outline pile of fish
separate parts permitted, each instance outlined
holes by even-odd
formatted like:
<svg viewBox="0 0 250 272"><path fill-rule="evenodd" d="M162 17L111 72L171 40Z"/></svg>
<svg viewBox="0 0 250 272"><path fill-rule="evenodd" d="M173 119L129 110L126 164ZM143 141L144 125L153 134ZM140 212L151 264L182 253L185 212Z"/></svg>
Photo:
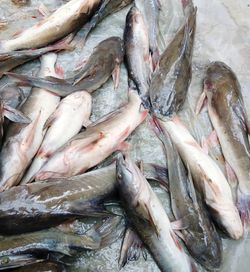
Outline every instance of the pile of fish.
<svg viewBox="0 0 250 272"><path fill-rule="evenodd" d="M171 41L165 45L159 26L159 15L162 8L160 0L70 0L52 13L44 6L39 10L46 16L43 20L9 39L0 41L0 77L8 77L8 83L0 91L0 246L0 270L11 269L15 271L66 271L72 257L84 251L96 251L108 246L119 238L123 237L118 264L120 269L129 262L138 260L141 254L146 260L148 251L161 271L198 271L201 266L208 271L221 269L223 250L221 236L237 240L246 238L250 222L250 148L248 136L250 129L239 83L235 74L224 62L211 62L207 68L203 83L203 91L195 109L197 114L206 106L214 130L211 135L200 144L187 128L179 116L184 104L192 77L192 57L195 38L197 9L191 1L182 1L185 20ZM93 50L88 59L79 63L71 77L65 78L63 68L56 66L57 56L62 51L74 50L74 42L81 43L83 48L91 32L101 20L127 6L131 9L127 13L123 39L113 36L101 41ZM92 94L112 77L114 82L114 93L119 86L120 68L124 61L128 72L127 103L94 122L90 121L92 106ZM160 143L165 156L164 166L133 160L130 155L132 147L126 140L142 123L146 123ZM39 57L41 62L39 75L28 75L10 72L14 68ZM164 188L165 198L170 198L172 217L167 211L154 190L155 186ZM221 148L223 157L219 162L211 154L211 147ZM21 87L32 86L30 94L26 98ZM84 34L77 35L79 30Z"/></svg>

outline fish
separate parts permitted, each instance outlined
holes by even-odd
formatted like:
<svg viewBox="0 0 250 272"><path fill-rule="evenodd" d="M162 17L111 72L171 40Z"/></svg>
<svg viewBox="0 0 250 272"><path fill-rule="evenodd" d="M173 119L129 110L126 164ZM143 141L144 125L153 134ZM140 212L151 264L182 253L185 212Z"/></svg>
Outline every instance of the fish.
<svg viewBox="0 0 250 272"><path fill-rule="evenodd" d="M250 133L250 127L245 106L241 92L241 87L236 75L229 66L222 62L217 61L209 64L205 75L203 92L197 106L201 107L204 102L207 101L208 114L219 140L226 163L230 168L236 177L238 183L237 192L237 206L239 210L242 221L245 225L250 225L250 148L248 136Z"/></svg>
<svg viewBox="0 0 250 272"><path fill-rule="evenodd" d="M66 79L59 79L52 76L45 78L23 75L8 72L4 74L6 74L12 78L17 82L19 86L33 86L46 89L53 93L63 97L77 91L82 91L84 90L91 93L99 88L109 79L111 74L114 79L115 88L117 88L119 83L120 71L120 66L123 60L124 51L123 46L123 41L118 37L111 37L105 40L104 40L97 45L88 59L81 69L73 77Z"/></svg>
<svg viewBox="0 0 250 272"><path fill-rule="evenodd" d="M28 266L32 264L36 264L44 261L44 259L43 258L39 258L31 254L23 254L19 255L11 254L10 255L2 256L0 258L0 271L3 270L12 269L11 271L15 271L17 270L12 270L15 268L22 267L27 265Z"/></svg>
<svg viewBox="0 0 250 272"><path fill-rule="evenodd" d="M152 57L152 61L154 69L156 67L159 60L160 52L159 53L158 42L158 37L160 36L159 25L159 14L161 9L161 5L160 0L150 0L146 1L142 0L135 0L135 5L140 11L143 15L145 23L146 23L149 35L149 45Z"/></svg>
<svg viewBox="0 0 250 272"><path fill-rule="evenodd" d="M0 193L0 233L4 235L16 234L35 231L56 226L68 220L93 216L91 217L108 216L102 204L108 198L116 195L116 164L111 165L76 176L68 178L50 179L46 181L17 186ZM145 177L150 179L157 180L161 179L166 180L165 174L166 170L158 172L158 166L143 163Z"/></svg>
<svg viewBox="0 0 250 272"><path fill-rule="evenodd" d="M138 126L143 122L147 115L148 111L144 109L141 103L141 99L135 91L131 90L130 89L128 103L124 106L111 113L92 124L87 127L85 131L78 134L71 139L51 156L35 176L35 180L44 180L50 178L68 177L83 173L89 169L102 161L117 150L126 149L127 147L125 140L135 129Z"/></svg>
<svg viewBox="0 0 250 272"><path fill-rule="evenodd" d="M72 0L58 8L56 11L33 26L23 31L19 34L15 35L12 39L4 40L0 40L0 52L5 53L18 50L27 49L35 49L40 48L57 41L60 39L65 37L69 34L79 29L88 20L98 7L101 1L99 0Z"/></svg>
<svg viewBox="0 0 250 272"><path fill-rule="evenodd" d="M116 231L116 228L119 228L119 222L117 222L113 221L105 221L100 225L99 223L97 227L95 225L88 230L82 235L78 235L70 233L67 233L55 228L37 231L35 232L19 234L17 235L5 236L1 238L0 251L0 257L2 258L6 256L13 255L19 255L33 253L37 252L58 253L68 256L72 256L80 251L87 250L96 250L102 248L102 240L105 240L105 244L109 240L114 238L112 232Z"/></svg>
<svg viewBox="0 0 250 272"><path fill-rule="evenodd" d="M99 8L92 17L89 22L86 23L83 28L83 33L81 37L81 41L84 45L90 33L102 20L108 16L117 12L133 2L133 0L103 0Z"/></svg>
<svg viewBox="0 0 250 272"><path fill-rule="evenodd" d="M5 102L5 104L13 108L17 109L21 104L24 101L25 97L24 93L22 89L15 85L9 84L5 84L0 90L0 95L1 99Z"/></svg>
<svg viewBox="0 0 250 272"><path fill-rule="evenodd" d="M60 97L53 94L44 89L33 88L30 95L20 109L25 115L31 119L31 123L25 127L19 124L13 124L9 126L6 135L6 139L3 145L0 155L0 191L6 190L19 183L27 167L28 167L39 148L45 133L44 126L45 123L49 117L55 110L60 100ZM51 74L56 76L54 67L57 57L56 53L49 53L41 57L41 64L40 75L45 76Z"/></svg>
<svg viewBox="0 0 250 272"><path fill-rule="evenodd" d="M16 268L13 272L28 272L32 271L41 272L65 272L67 271L65 266L61 263L57 262L47 261L45 259L45 261L32 264L23 266L23 267Z"/></svg>
<svg viewBox="0 0 250 272"><path fill-rule="evenodd" d="M138 168L127 155L125 159L121 153L117 160L117 186L122 205L130 223L151 254L161 271L192 271L192 264L189 258L186 254L182 246L178 240L172 228L168 217L160 201Z"/></svg>
<svg viewBox="0 0 250 272"><path fill-rule="evenodd" d="M191 81L192 73L192 50L194 41L196 24L196 9L194 9L187 19L185 24L182 26L168 46L162 54L160 58L158 67L153 73L149 90L152 111L156 117L161 118L170 119L174 116L181 110L186 98L187 92Z"/></svg>
<svg viewBox="0 0 250 272"><path fill-rule="evenodd" d="M151 73L151 58L149 50L149 43L148 30L146 26L142 15L138 9L134 5L129 11L126 17L126 24L124 32L124 41L125 57L129 75L130 79L134 82L145 107L145 108L149 108L149 95L148 95Z"/></svg>
<svg viewBox="0 0 250 272"><path fill-rule="evenodd" d="M90 94L84 91L76 92L69 95L62 99L57 108L47 120L44 125L44 129L47 129L46 133L39 149L28 170L22 179L20 184L24 184L29 183L33 181L34 177L39 170L46 162L52 154L74 136L81 130L82 126L86 127L90 124L91 104L92 99Z"/></svg>
<svg viewBox="0 0 250 272"><path fill-rule="evenodd" d="M65 39L54 44L49 46L37 49L20 50L3 53L0 52L0 79L4 74L4 73L9 71L16 67L25 63L29 61L37 58L43 55L52 51L71 50L72 46L68 43L71 39L70 37L66 39Z"/></svg>
<svg viewBox="0 0 250 272"><path fill-rule="evenodd" d="M175 146L172 142L169 136L165 134L160 130L159 137L162 141L167 157L167 165L169 177L169 188L171 207L176 220L180 220L182 225L185 227L181 232L182 238L189 252L194 259L204 267L209 270L219 269L222 262L222 241L209 215L200 195L196 193L191 175L189 169L186 169Z"/></svg>
<svg viewBox="0 0 250 272"><path fill-rule="evenodd" d="M157 121L164 133L168 133L172 141L175 145L181 157L187 168L189 168L194 182L195 189L200 193L203 200L208 208L210 214L218 226L231 238L236 240L241 238L243 235L243 228L239 214L234 202L231 190L226 178L215 161L213 161L211 157L205 153L184 125L176 115L175 117L167 121L163 121L159 119Z"/></svg>

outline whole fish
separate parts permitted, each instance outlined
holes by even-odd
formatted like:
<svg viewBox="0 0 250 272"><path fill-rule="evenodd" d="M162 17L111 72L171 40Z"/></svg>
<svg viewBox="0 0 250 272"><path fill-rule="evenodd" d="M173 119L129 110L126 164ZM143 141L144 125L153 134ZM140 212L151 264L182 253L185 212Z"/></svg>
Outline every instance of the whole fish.
<svg viewBox="0 0 250 272"><path fill-rule="evenodd" d="M52 51L57 51L69 49L73 48L68 44L68 39L64 40L49 46L43 48L37 49L24 50L7 52L8 53L1 53L0 51L0 78L2 77L4 73L9 71L18 66L36 58L37 58L42 55Z"/></svg>
<svg viewBox="0 0 250 272"><path fill-rule="evenodd" d="M168 169L169 177L169 188L171 203L171 207L176 220L181 220L183 225L187 227L181 231L186 246L193 258L207 269L210 270L218 269L220 267L222 260L222 243L220 237L217 232L215 227L212 222L200 197L195 191L191 175L186 169L174 145L168 135L164 135L161 137L167 154Z"/></svg>
<svg viewBox="0 0 250 272"><path fill-rule="evenodd" d="M147 25L147 27L149 35L149 44L152 57L153 66L156 67L156 66L158 62L160 53L159 54L158 44L158 40L157 42L160 33L159 28L159 15L161 7L161 3L159 2L162 0L146 0L148 1L142 0L135 0L135 5L140 11L143 14L144 20Z"/></svg>
<svg viewBox="0 0 250 272"><path fill-rule="evenodd" d="M34 87L44 88L58 95L62 96L66 96L73 92L78 91L86 90L90 93L96 90L100 87L109 79L111 74L114 79L115 83L115 88L119 87L118 86L120 74L120 66L123 60L123 44L122 40L118 37L111 37L99 43L94 49L87 61L81 69L72 77L65 80L51 77L45 79L37 77L22 75L11 73L5 73L17 80L18 84L21 85L36 86Z"/></svg>
<svg viewBox="0 0 250 272"><path fill-rule="evenodd" d="M114 151L124 149L126 145L124 142L127 137L133 132L135 128L143 122L147 115L147 110L142 109L141 100L137 93L133 91L129 91L129 100L126 105L111 113L95 123L88 126L85 131L77 135L70 140L63 146L53 154L43 167L39 171L36 176L36 180L44 180L49 178L68 177L83 173L90 168L98 164L114 152Z"/></svg>
<svg viewBox="0 0 250 272"><path fill-rule="evenodd" d="M238 180L237 205L243 222L250 223L250 148L248 136L250 132L250 126L248 121L247 114L242 97L240 85L234 72L225 64L221 62L213 62L208 66L204 82L204 90L200 102L200 106L205 98L207 101L209 117L219 139L223 154L227 162Z"/></svg>
<svg viewBox="0 0 250 272"><path fill-rule="evenodd" d="M243 235L243 228L238 211L234 203L230 187L224 175L217 164L203 151L199 145L186 128L176 116L172 120L166 121L162 121L158 119L158 123L160 123L162 130L169 134L173 143L174 143L182 159L191 172L196 190L201 194L202 198L209 209L210 214L216 222L222 229L226 233L233 239L240 239Z"/></svg>
<svg viewBox="0 0 250 272"><path fill-rule="evenodd" d="M196 21L196 10L195 8L188 18L187 22L177 33L172 41L163 53L160 58L158 67L153 74L149 90L151 104L155 115L161 119L163 115L166 118L170 118L181 109L185 101L189 85L191 81L192 73L192 51L194 40Z"/></svg>
<svg viewBox="0 0 250 272"><path fill-rule="evenodd" d="M60 99L59 97L43 89L32 88L30 95L21 108L21 111L31 119L31 123L27 126L12 124L9 128L6 135L6 140L3 146L0 156L1 159L0 164L0 191L5 190L19 183L27 167L28 167L39 148L45 133L44 126L45 123L49 117L55 110ZM50 53L41 57L41 65L40 76L55 75L54 65L56 61L57 55L53 53Z"/></svg>
<svg viewBox="0 0 250 272"><path fill-rule="evenodd" d="M125 160L121 154L117 161L117 181L119 194L124 208L131 224L141 239L145 244L159 267L161 271L192 271L192 266L190 261L171 227L169 219L160 201L138 168L127 156Z"/></svg>
<svg viewBox="0 0 250 272"><path fill-rule="evenodd" d="M25 30L18 35L12 39L0 41L0 52L3 53L23 49L31 49L40 48L56 41L79 29L90 17L99 5L101 1L99 0L72 0L67 3L59 8L53 13L48 17L39 22L33 26Z"/></svg>
<svg viewBox="0 0 250 272"><path fill-rule="evenodd" d="M90 123L89 119L91 112L91 95L84 91L73 93L62 100L53 114L49 117L44 126L44 128L48 128L40 147L35 158L33 160L30 167L23 178L20 184L25 184L33 181L35 175L39 170L42 166L56 150L66 143L69 139L76 135L81 130L82 126L87 127ZM73 116L73 122L71 121Z"/></svg>
<svg viewBox="0 0 250 272"><path fill-rule="evenodd" d="M112 165L77 176L63 179L54 179L42 182L37 182L30 184L14 187L4 192L0 193L0 233L7 234L11 234L35 231L54 226L71 219L87 216L98 216L106 214L104 209L101 205L104 199L114 194L116 190L116 167L113 163ZM165 174L166 170L159 173L158 166L143 164L144 172L146 178L157 180L166 180Z"/></svg>
<svg viewBox="0 0 250 272"><path fill-rule="evenodd" d="M125 56L128 69L129 76L135 84L145 107L149 109L149 101L148 94L151 72L151 59L149 51L149 45L148 30L144 22L143 16L137 8L134 5L129 11L126 18L126 25L124 33L124 38Z"/></svg>
<svg viewBox="0 0 250 272"><path fill-rule="evenodd" d="M103 0L99 8L92 17L89 22L84 25L83 30L83 35L81 38L84 45L86 41L88 36L93 29L105 18L110 15L120 10L128 5L132 3L133 0Z"/></svg>

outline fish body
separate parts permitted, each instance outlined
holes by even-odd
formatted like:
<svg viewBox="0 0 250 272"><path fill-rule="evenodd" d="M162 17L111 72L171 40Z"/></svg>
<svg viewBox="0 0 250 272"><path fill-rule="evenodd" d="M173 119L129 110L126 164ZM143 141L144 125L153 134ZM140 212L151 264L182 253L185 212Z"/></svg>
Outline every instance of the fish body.
<svg viewBox="0 0 250 272"><path fill-rule="evenodd" d="M220 267L222 260L222 243L220 237L207 212L205 206L202 202L199 194L196 194L191 176L185 168L176 148L167 134L165 135L163 143L167 153L169 180L169 188L172 210L176 220L181 220L183 225L187 227L181 231L186 246L193 258L196 260L208 270L218 269Z"/></svg>
<svg viewBox="0 0 250 272"><path fill-rule="evenodd" d="M103 0L99 8L92 17L90 21L84 25L83 30L83 38L82 36L83 43L85 43L89 34L103 19L112 14L120 10L125 7L131 3L132 3L132 0Z"/></svg>
<svg viewBox="0 0 250 272"><path fill-rule="evenodd" d="M238 181L238 189L237 204L243 221L247 221L250 222L250 147L248 137L250 127L247 119L247 115L243 100L239 83L236 76L230 68L225 64L221 62L213 62L208 67L204 81L204 93L207 98L208 112L213 126L217 134L222 150L223 154L236 176Z"/></svg>
<svg viewBox="0 0 250 272"><path fill-rule="evenodd" d="M82 173L101 162L115 151L123 148L122 145L125 140L139 124L143 122L147 115L147 110L141 110L141 100L137 93L133 91L129 91L129 100L127 104L109 115L100 120L95 124L88 126L86 130L72 138L67 143L54 153L36 175L36 180L42 180L50 178L67 177L73 176Z"/></svg>
<svg viewBox="0 0 250 272"><path fill-rule="evenodd" d="M119 80L119 73L120 65L122 62L124 53L122 40L118 37L111 37L99 43L94 49L88 60L84 66L72 77L65 80L54 78L56 77L50 77L45 79L37 77L22 75L11 73L6 73L10 76L17 80L18 84L21 85L36 86L34 87L44 88L58 95L62 96L66 96L73 92L80 91L84 90L90 93L96 90L104 84L110 77L113 74L116 79L116 88Z"/></svg>
<svg viewBox="0 0 250 272"><path fill-rule="evenodd" d="M150 99L154 114L158 117L172 118L182 107L185 101L189 85L191 81L192 73L192 50L193 46L196 22L196 8L188 18L187 22L176 34L174 38L162 54L160 58L158 68L154 71L149 89Z"/></svg>
<svg viewBox="0 0 250 272"><path fill-rule="evenodd" d="M135 84L137 88L142 100L147 108L149 107L148 94L150 80L151 68L151 59L149 51L149 45L148 30L144 22L143 16L137 8L133 6L128 13L126 19L126 25L124 33L124 42L126 61L128 69L129 76Z"/></svg>
<svg viewBox="0 0 250 272"><path fill-rule="evenodd" d="M28 166L38 150L43 138L45 131L43 127L46 121L56 108L60 98L44 89L33 88L30 95L22 107L21 110L24 114L30 118L31 122L29 125L25 126L17 124L12 124L8 129L6 136L6 140L4 144L0 155L1 159L0 166L0 190L2 191L18 184ZM48 54L43 56L41 60L41 65L40 76L52 75L51 74L55 75L54 66L56 61L57 55L53 53Z"/></svg>
<svg viewBox="0 0 250 272"><path fill-rule="evenodd" d="M238 211L234 203L232 193L229 185L224 175L217 164L204 152L186 128L177 117L176 117L168 121L159 121L161 128L169 134L173 143L174 143L182 159L191 172L196 190L200 193L205 203L209 209L210 214L216 222L222 229L225 232L233 239L240 239L243 234L243 228Z"/></svg>
<svg viewBox="0 0 250 272"><path fill-rule="evenodd" d="M0 41L0 52L7 52L24 49L29 49L40 48L58 40L66 36L72 32L80 28L90 17L96 9L100 3L100 0L72 0L67 3L59 8L53 13L48 17L39 22L35 25L25 30L18 35L12 39Z"/></svg>
<svg viewBox="0 0 250 272"><path fill-rule="evenodd" d="M69 95L62 100L53 114L49 118L46 122L45 125L48 129L46 133L39 149L36 156L33 160L30 167L20 183L25 184L31 182L34 178L35 175L39 170L46 162L53 153L63 145L71 138L77 134L81 130L82 126L87 127L90 123L89 119L91 112L91 95L84 91L76 92Z"/></svg>
<svg viewBox="0 0 250 272"><path fill-rule="evenodd" d="M167 215L160 201L137 167L127 156L125 160L121 154L117 161L117 184L120 197L130 223L149 250L161 271L192 271L192 266L190 261L172 229Z"/></svg>

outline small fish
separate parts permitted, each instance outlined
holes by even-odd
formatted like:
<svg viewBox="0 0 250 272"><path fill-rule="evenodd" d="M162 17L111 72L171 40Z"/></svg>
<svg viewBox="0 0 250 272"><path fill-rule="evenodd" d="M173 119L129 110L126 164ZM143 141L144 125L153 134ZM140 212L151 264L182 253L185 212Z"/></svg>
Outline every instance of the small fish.
<svg viewBox="0 0 250 272"><path fill-rule="evenodd" d="M160 56L158 45L158 41L157 41L160 34L159 27L159 15L161 7L161 3L159 2L162 0L146 0L148 1L142 0L135 0L135 5L140 11L143 15L145 23L146 23L149 35L149 45L152 56L152 61L154 69L156 67L159 60L159 56Z"/></svg>
<svg viewBox="0 0 250 272"><path fill-rule="evenodd" d="M164 133L168 133L176 147L184 163L189 168L193 178L196 190L201 194L201 196L209 210L210 214L217 224L227 235L233 239L240 239L243 235L243 228L238 211L234 203L232 193L229 185L224 175L217 164L204 152L196 141L179 119L178 117L174 117L173 119L166 121L157 120Z"/></svg>
<svg viewBox="0 0 250 272"><path fill-rule="evenodd" d="M90 168L98 164L114 152L126 148L125 140L135 129L139 125L143 122L147 115L148 111L143 108L141 104L141 99L135 91L129 91L129 100L126 105L111 113L95 123L88 126L84 132L80 133L71 139L63 146L55 152L39 171L36 176L36 180L44 180L50 178L68 177L83 173Z"/></svg>
<svg viewBox="0 0 250 272"><path fill-rule="evenodd" d="M196 8L187 19L187 23L179 30L172 41L163 53L160 58L158 67L153 74L149 90L151 103L154 114L159 118L172 118L182 107L185 101L189 85L191 81L192 73L192 51L195 33L196 19Z"/></svg>
<svg viewBox="0 0 250 272"><path fill-rule="evenodd" d="M59 8L53 13L48 17L39 22L33 26L23 31L12 39L0 41L0 52L4 53L24 49L31 49L40 48L52 43L60 39L65 37L69 34L79 29L90 17L95 11L98 7L101 1L99 0L72 0L67 3Z"/></svg>
<svg viewBox="0 0 250 272"><path fill-rule="evenodd" d="M90 93L96 90L104 84L110 77L112 75L114 82L115 88L117 88L119 83L120 71L120 66L123 60L124 53L122 40L118 37L111 37L99 43L94 49L87 61L77 74L72 77L65 80L53 77L42 78L11 73L5 73L18 81L18 85L29 86L33 86L46 89L58 95L62 96L66 96L73 92L80 91L84 90Z"/></svg>
<svg viewBox="0 0 250 272"><path fill-rule="evenodd" d="M236 76L232 70L225 63L219 62L212 62L207 69L204 81L204 90L198 103L198 107L197 111L199 111L205 100L207 101L208 111L210 119L218 137L226 162L236 177L238 181L237 204L243 223L250 224L250 148L248 136L250 133L250 126L241 91L240 85Z"/></svg>
<svg viewBox="0 0 250 272"><path fill-rule="evenodd" d="M185 167L180 157L176 148L169 137L169 135L165 135L161 133L160 138L164 146L167 156L169 179L169 188L171 203L171 207L176 220L181 220L182 225L187 227L181 231L182 237L186 246L193 258L207 269L210 270L218 269L220 267L222 260L222 244L221 239L213 223L212 223L205 206L202 202L200 195L195 192L192 177L189 171Z"/></svg>
<svg viewBox="0 0 250 272"><path fill-rule="evenodd" d="M117 161L117 184L120 197L129 221L132 226L138 235L147 247L158 266L161 271L192 271L192 264L174 233L171 227L169 219L160 201L136 165L127 157L124 159L122 155L120 155Z"/></svg>
<svg viewBox="0 0 250 272"><path fill-rule="evenodd" d="M132 3L133 0L103 0L99 8L92 17L89 22L84 25L83 30L83 36L80 38L84 45L86 41L88 36L93 29L105 18L110 15L120 10L128 5Z"/></svg>
<svg viewBox="0 0 250 272"><path fill-rule="evenodd" d="M59 103L60 97L57 96L43 89L33 88L28 98L22 106L21 110L31 121L29 125L25 126L17 124L13 124L9 126L6 134L6 138L0 156L0 191L5 190L19 183L27 167L28 167L39 148L45 133L44 126L45 123L49 117L54 111ZM55 72L54 67L57 57L56 53L49 53L41 57L41 67L40 74L41 76L52 75L56 75Z"/></svg>
<svg viewBox="0 0 250 272"><path fill-rule="evenodd" d="M28 170L22 180L20 184L25 184L33 181L34 177L41 167L43 166L53 153L79 132L81 130L82 126L87 127L90 123L89 119L91 112L91 95L84 91L76 92L69 95L62 100L53 114L49 117L43 127L47 130L36 156L33 160Z"/></svg>
<svg viewBox="0 0 250 272"><path fill-rule="evenodd" d="M126 62L130 79L132 79L137 89L145 107L149 109L149 96L148 94L150 81L151 71L151 57L149 51L149 45L148 30L144 22L143 16L137 8L134 5L129 11L126 18L126 24L124 34L124 40L125 54Z"/></svg>

